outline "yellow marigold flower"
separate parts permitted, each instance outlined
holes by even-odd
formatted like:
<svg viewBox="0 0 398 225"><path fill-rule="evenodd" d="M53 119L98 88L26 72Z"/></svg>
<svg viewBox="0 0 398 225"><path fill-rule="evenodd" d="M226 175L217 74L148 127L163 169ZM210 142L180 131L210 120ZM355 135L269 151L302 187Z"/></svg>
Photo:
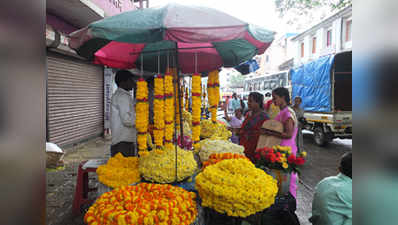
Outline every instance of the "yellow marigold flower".
<svg viewBox="0 0 398 225"><path fill-rule="evenodd" d="M151 181L159 183L169 183L174 182L176 177L175 170L175 147L171 145L171 148L166 148L163 150L163 154L158 154L154 151L149 152L147 156L139 158L139 170L142 176L146 180ZM178 147L177 154L177 180L180 181L188 177L193 175L197 168L197 164L191 151L186 151Z"/></svg>
<svg viewBox="0 0 398 225"><path fill-rule="evenodd" d="M177 222L180 224L189 224L193 223L197 215L195 196L180 187L176 187L166 184L153 184L141 183L135 186L125 186L115 189L100 196L96 201L89 209L84 217L84 222L89 225L98 224L116 224L120 225L137 224L161 224L165 225ZM132 200L125 196L135 196ZM179 212L173 214L169 213L170 211Z"/></svg>
<svg viewBox="0 0 398 225"><path fill-rule="evenodd" d="M302 153L301 151L301 155L304 157L308 156L307 155L307 152L303 151Z"/></svg>
<svg viewBox="0 0 398 225"><path fill-rule="evenodd" d="M208 167L196 177L196 188L202 200L202 205L213 209L220 213L225 213L229 216L242 217L246 217L263 210L274 204L275 198L278 191L277 181L260 169L256 168L248 159L228 159L217 163Z"/></svg>
<svg viewBox="0 0 398 225"><path fill-rule="evenodd" d="M282 165L283 168L287 169L288 167L288 165L285 161Z"/></svg>
<svg viewBox="0 0 398 225"><path fill-rule="evenodd" d="M140 181L140 175L138 169L138 157L124 157L120 152L113 157L108 160L107 164L99 166L96 171L97 172L99 181L104 184L110 187L116 188L124 185L128 185Z"/></svg>

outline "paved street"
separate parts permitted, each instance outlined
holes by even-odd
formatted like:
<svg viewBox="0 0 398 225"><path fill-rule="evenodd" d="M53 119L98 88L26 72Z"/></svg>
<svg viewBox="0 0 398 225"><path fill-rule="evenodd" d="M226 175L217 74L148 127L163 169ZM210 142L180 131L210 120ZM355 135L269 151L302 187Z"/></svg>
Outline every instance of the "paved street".
<svg viewBox="0 0 398 225"><path fill-rule="evenodd" d="M76 217L71 214L71 210L78 166L79 162L90 159L109 157L109 142L105 142L101 139L97 139L66 151L70 152L64 158L66 170L54 172L47 172L47 225L84 225L83 219L83 215ZM298 194L298 206L297 213L300 219L301 225L309 225L308 216L311 211L312 196L314 187L322 178L336 174L339 157L345 152L351 150L351 140L340 140L336 139L326 147L322 148L315 145L310 134L306 133L304 136L304 142L306 150L308 153L308 160L302 170ZM92 173L90 180L94 187L96 184L96 176Z"/></svg>
<svg viewBox="0 0 398 225"><path fill-rule="evenodd" d="M352 141L349 139L342 140L340 139L336 139L325 147L320 147L315 144L311 132L304 131L304 147L308 154L307 157L307 163L303 166L301 175L298 196L298 206L297 213L299 217L301 225L309 225L308 219L311 212L312 199L313 191L317 183L325 177L334 175L339 172L337 170L340 156L346 152L352 150Z"/></svg>

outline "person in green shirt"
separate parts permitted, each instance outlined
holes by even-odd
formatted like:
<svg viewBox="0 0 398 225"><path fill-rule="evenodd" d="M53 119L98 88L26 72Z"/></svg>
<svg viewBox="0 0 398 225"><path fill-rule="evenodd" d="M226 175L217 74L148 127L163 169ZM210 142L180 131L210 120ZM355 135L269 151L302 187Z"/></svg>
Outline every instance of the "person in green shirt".
<svg viewBox="0 0 398 225"><path fill-rule="evenodd" d="M340 173L336 176L328 177L319 182L316 188L312 204L312 216L308 219L314 225L352 225L352 152L346 152L341 159L339 169Z"/></svg>

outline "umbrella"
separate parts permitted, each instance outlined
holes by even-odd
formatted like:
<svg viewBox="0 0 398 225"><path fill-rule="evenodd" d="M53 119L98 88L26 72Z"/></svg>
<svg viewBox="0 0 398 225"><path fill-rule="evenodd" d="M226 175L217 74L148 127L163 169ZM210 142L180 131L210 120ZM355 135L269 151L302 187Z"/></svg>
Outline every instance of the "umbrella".
<svg viewBox="0 0 398 225"><path fill-rule="evenodd" d="M123 13L94 22L83 28L70 34L69 46L82 56L96 63L115 68L126 69L138 68L142 66L144 70L154 72L163 71L171 63L169 59L175 57L178 62L178 67L182 73L207 72L224 67L234 67L250 59L255 55L264 53L274 39L274 32L242 21L221 11L205 7L176 4L169 4L162 7L136 10Z"/></svg>

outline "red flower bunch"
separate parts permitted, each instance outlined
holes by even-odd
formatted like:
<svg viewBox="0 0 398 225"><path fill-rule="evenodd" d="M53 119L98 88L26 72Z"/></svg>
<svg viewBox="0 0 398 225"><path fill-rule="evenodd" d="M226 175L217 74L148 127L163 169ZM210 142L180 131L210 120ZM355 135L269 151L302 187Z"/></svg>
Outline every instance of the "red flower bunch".
<svg viewBox="0 0 398 225"><path fill-rule="evenodd" d="M303 165L306 161L305 160L303 157L296 157L296 156L292 154L290 155L289 156L287 160L288 160L288 163L293 164L295 164L299 166Z"/></svg>
<svg viewBox="0 0 398 225"><path fill-rule="evenodd" d="M283 170L287 172L293 171L298 172L298 166L305 164L305 158L304 160L305 155L301 155L297 157L291 152L291 148L287 146L273 146L272 148L264 147L266 148L257 149L254 156L255 158L255 164L258 168L265 169L274 169Z"/></svg>
<svg viewBox="0 0 398 225"><path fill-rule="evenodd" d="M261 157L265 157L264 158L272 163L274 163L281 160L281 156L282 156L280 152L275 152L274 149L265 147L265 148L258 149L256 150L255 159L260 161Z"/></svg>

